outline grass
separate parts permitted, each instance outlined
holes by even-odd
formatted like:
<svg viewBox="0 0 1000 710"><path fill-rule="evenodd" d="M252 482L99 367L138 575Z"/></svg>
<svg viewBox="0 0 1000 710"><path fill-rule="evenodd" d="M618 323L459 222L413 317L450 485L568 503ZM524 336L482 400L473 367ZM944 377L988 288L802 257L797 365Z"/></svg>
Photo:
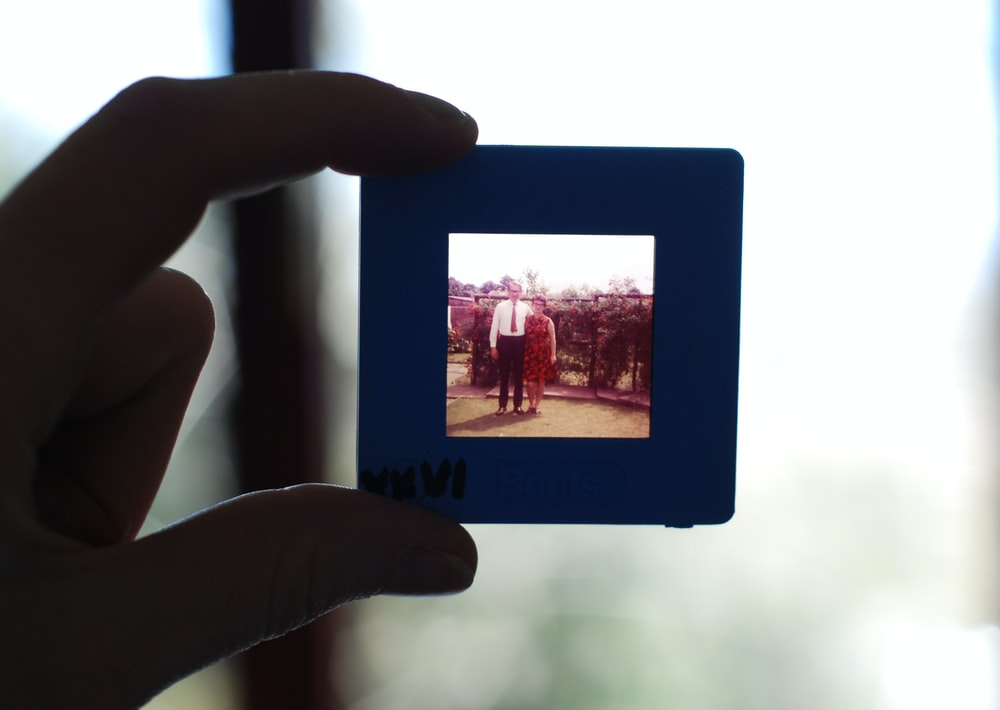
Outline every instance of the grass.
<svg viewBox="0 0 1000 710"><path fill-rule="evenodd" d="M458 437L534 437L557 438L646 438L649 434L649 409L606 401L557 398L542 399L540 415L513 416L510 402L507 413L499 417L493 415L498 405L497 399L471 399L462 398L448 401L446 420L446 435Z"/></svg>

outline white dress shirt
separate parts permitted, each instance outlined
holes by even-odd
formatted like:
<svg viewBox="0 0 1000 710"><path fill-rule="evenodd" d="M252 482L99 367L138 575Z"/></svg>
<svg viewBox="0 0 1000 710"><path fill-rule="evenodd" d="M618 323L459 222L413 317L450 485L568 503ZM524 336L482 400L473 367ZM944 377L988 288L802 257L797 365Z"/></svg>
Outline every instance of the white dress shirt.
<svg viewBox="0 0 1000 710"><path fill-rule="evenodd" d="M505 336L523 336L525 319L533 312L532 308L523 301L519 300L516 306L516 316L517 333L511 331L512 310L516 305L509 299L498 304L494 311L490 334L490 348L497 347L498 334Z"/></svg>

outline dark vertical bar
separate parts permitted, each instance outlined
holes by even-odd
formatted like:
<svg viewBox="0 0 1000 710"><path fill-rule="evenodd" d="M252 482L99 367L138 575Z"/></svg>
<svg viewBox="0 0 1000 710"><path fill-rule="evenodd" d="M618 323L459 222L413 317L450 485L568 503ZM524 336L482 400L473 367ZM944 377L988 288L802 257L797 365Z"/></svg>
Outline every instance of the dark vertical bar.
<svg viewBox="0 0 1000 710"><path fill-rule="evenodd" d="M246 491L283 487L302 482L323 480L323 423L321 373L322 351L316 329L315 248L313 205L304 189L282 188L236 202L232 208L237 291L236 327L242 385L233 416L237 438L237 461L241 486ZM247 651L242 659L244 706L249 709L326 710L337 707L334 688L326 682L334 658L328 619ZM258 2L231 0L233 69L237 72L282 70L311 67L311 36L312 0L285 0L281 2Z"/></svg>

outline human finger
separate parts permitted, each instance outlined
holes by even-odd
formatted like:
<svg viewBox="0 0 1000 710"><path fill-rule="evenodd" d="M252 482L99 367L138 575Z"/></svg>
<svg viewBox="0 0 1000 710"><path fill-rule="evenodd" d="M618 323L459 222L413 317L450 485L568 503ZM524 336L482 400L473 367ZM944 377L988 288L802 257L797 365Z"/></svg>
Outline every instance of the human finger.
<svg viewBox="0 0 1000 710"><path fill-rule="evenodd" d="M341 171L362 174L388 174L429 169L456 160L472 148L478 131L473 120L445 102L356 75L303 72L243 76L191 81L150 78L125 90L75 133L15 189L0 208L0 315L15 347L0 351L0 363L6 371L26 373L13 386L25 408L54 398L39 396L52 389L65 388L66 382L52 382L52 373L73 371L80 346L96 317L131 289L178 247L198 222L209 200L253 191L330 166Z"/></svg>
<svg viewBox="0 0 1000 710"><path fill-rule="evenodd" d="M70 706L78 697L87 697L104 707L138 706L157 690L205 665L304 624L340 604L381 593L434 594L460 591L471 584L477 563L475 545L462 527L421 509L368 493L311 483L284 490L247 494L136 542L91 553L90 562L75 570L76 593L56 595L50 582L40 589L51 605L45 612L62 623L44 625L26 643L43 655L44 662L28 664L27 672L44 674L49 667L60 668L60 684L46 684L42 678L17 678L38 696L39 688L53 697L52 706ZM89 654L81 659L59 635L69 632L88 640Z"/></svg>
<svg viewBox="0 0 1000 710"><path fill-rule="evenodd" d="M103 317L81 381L57 426L41 448L34 477L35 502L46 525L74 539L94 545L107 545L133 538L144 521L163 476L192 391L210 347L214 331L213 309L207 296L197 283L177 271L159 269Z"/></svg>

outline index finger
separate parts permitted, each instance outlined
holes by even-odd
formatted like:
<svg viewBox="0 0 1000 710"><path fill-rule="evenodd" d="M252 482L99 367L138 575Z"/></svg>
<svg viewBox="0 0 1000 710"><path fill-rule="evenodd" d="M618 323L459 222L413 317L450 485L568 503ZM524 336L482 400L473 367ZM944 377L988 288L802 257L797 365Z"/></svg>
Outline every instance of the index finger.
<svg viewBox="0 0 1000 710"><path fill-rule="evenodd" d="M155 78L130 86L72 135L0 205L0 303L9 337L26 359L18 364L36 368L48 361L47 354L75 348L95 318L175 251L198 222L209 200L256 190L328 167L355 174L387 174L424 170L456 160L472 148L478 131L473 120L445 102L356 75L301 71L189 81Z"/></svg>

